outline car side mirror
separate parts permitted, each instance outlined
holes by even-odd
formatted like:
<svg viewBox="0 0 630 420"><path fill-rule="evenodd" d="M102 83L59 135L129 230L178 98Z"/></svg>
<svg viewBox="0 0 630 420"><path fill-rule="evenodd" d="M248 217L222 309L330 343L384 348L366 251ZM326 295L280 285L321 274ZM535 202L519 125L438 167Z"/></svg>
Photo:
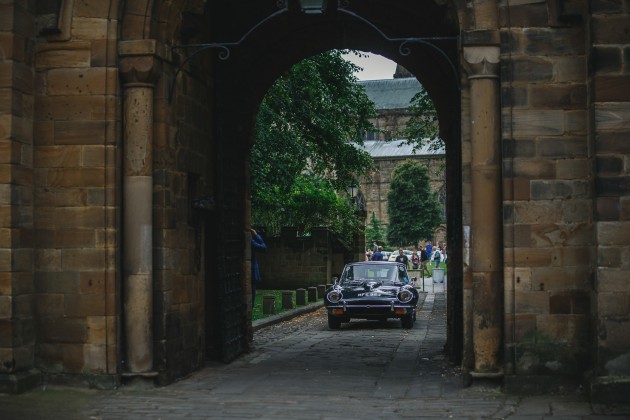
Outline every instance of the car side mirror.
<svg viewBox="0 0 630 420"><path fill-rule="evenodd" d="M333 280L333 284L336 285L337 285L339 281L338 277L333 277L332 280Z"/></svg>

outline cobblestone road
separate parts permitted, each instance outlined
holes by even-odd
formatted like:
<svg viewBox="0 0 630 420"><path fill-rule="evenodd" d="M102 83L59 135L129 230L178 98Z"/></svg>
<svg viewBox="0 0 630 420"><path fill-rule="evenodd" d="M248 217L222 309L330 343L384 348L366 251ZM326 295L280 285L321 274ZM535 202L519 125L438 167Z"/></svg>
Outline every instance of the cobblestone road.
<svg viewBox="0 0 630 420"><path fill-rule="evenodd" d="M414 329L403 330L398 321L381 322L353 321L334 331L328 329L324 309L258 331L254 337L255 351L228 365L211 364L205 369L167 387L141 390L124 387L116 391L39 391L21 396L0 397L0 412L17 419L159 419L254 418L277 419L390 419L403 418L443 419L447 418L468 419L492 418L533 419L555 418L570 419L593 419L607 417L627 418L628 407L609 407L595 406L580 400L579 396L550 396L521 398L502 394L497 388L476 386L464 389L459 371L444 359L442 350L445 342L445 293L425 294Z"/></svg>

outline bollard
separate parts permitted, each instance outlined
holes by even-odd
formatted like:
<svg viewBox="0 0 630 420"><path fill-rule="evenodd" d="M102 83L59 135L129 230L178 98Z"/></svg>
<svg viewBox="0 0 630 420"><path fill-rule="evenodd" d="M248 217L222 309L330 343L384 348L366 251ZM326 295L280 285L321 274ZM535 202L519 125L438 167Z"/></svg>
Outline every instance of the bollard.
<svg viewBox="0 0 630 420"><path fill-rule="evenodd" d="M301 288L296 290L296 304L299 305L306 305L306 289Z"/></svg>
<svg viewBox="0 0 630 420"><path fill-rule="evenodd" d="M325 295L326 289L326 285L321 284L317 286L317 298L319 299L323 299Z"/></svg>
<svg viewBox="0 0 630 420"><path fill-rule="evenodd" d="M264 295L263 298L263 314L274 314L276 313L275 308L275 295Z"/></svg>
<svg viewBox="0 0 630 420"><path fill-rule="evenodd" d="M316 302L317 300L317 287L313 286L309 287L308 288L308 301L311 302Z"/></svg>
<svg viewBox="0 0 630 420"><path fill-rule="evenodd" d="M283 291L282 294L282 308L285 309L292 309L294 308L293 301L293 292L291 291Z"/></svg>

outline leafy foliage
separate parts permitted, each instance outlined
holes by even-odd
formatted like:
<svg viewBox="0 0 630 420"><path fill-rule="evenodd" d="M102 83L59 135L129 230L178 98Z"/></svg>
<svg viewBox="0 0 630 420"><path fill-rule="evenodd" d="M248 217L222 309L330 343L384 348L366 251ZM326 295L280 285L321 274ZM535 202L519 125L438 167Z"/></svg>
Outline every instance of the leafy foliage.
<svg viewBox="0 0 630 420"><path fill-rule="evenodd" d="M366 244L377 244L383 246L385 245L385 235L386 233L385 228L380 220L376 216L374 212L372 212L370 219L366 228Z"/></svg>
<svg viewBox="0 0 630 420"><path fill-rule="evenodd" d="M440 225L441 217L440 204L436 193L431 191L429 181L428 169L417 161L407 160L398 165L392 173L391 187L388 196L388 204L389 222L387 234L387 238L390 244L395 244L399 246L414 244L421 240L426 240L432 238L434 229Z"/></svg>
<svg viewBox="0 0 630 420"><path fill-rule="evenodd" d="M276 81L262 101L256 123L255 144L251 152L252 198L252 224L267 226L267 231L277 235L282 226L294 226L306 231L314 226L327 226L347 240L349 231L359 225L357 218L340 191L344 191L372 166L372 158L365 152L359 150L349 142L363 144L362 133L374 129L369 121L377 112L353 73L358 67L342 58L343 51L330 51L299 62Z"/></svg>
<svg viewBox="0 0 630 420"><path fill-rule="evenodd" d="M409 120L406 122L405 127L400 134L402 138L406 138L408 143L413 146L414 150L417 150L428 144L431 150L438 150L444 147L444 143L439 136L439 123L436 110L433 103L425 89L421 87L420 91L413 97L408 110L411 116Z"/></svg>

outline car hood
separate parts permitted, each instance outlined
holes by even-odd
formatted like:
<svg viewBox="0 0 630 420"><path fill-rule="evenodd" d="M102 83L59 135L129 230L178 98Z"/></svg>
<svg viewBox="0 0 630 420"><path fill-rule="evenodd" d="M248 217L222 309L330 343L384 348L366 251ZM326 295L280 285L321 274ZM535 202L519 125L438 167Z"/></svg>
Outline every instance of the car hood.
<svg viewBox="0 0 630 420"><path fill-rule="evenodd" d="M365 297L378 298L396 298L399 291L403 289L404 286L386 285L380 282L375 282L367 281L361 282L357 281L350 284L343 285L339 285L335 288L342 293L344 299L348 299Z"/></svg>

